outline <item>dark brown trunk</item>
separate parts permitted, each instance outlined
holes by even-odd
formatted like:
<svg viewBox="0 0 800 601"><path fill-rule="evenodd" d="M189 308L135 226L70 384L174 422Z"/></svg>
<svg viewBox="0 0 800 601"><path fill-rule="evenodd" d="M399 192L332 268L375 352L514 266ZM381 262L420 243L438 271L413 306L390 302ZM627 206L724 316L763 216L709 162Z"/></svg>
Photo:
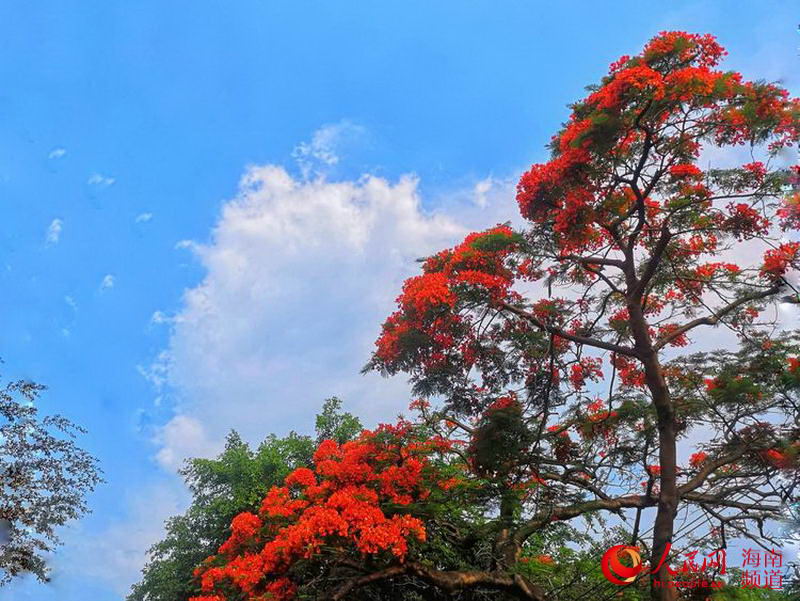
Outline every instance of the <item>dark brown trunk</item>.
<svg viewBox="0 0 800 601"><path fill-rule="evenodd" d="M661 562L668 545L672 541L675 516L678 508L676 430L674 411L658 358L654 356L645 363L646 381L652 395L657 414L659 442L660 488L658 506L654 527L652 551L650 563L651 570L656 568ZM655 583L667 585L671 577L667 569L668 561L665 560L658 572L651 575L651 598L655 601L671 601L677 598L677 591Z"/></svg>
<svg viewBox="0 0 800 601"><path fill-rule="evenodd" d="M660 564L668 545L672 540L679 498L677 486L677 451L675 414L669 391L657 353L653 351L646 321L638 303L630 303L629 308L630 322L637 349L642 357L646 385L650 392L656 412L659 443L660 488L658 506L653 533L653 541L650 562L650 570L654 570ZM678 598L677 591L667 585L672 578L667 569L668 561L665 559L658 572L651 575L651 600L656 601L673 601Z"/></svg>

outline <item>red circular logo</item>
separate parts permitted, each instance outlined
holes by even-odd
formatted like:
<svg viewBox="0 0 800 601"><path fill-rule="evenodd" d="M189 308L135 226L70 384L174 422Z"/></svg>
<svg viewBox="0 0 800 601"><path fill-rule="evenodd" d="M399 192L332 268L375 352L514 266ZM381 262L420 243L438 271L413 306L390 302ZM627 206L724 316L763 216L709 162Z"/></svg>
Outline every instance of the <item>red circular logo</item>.
<svg viewBox="0 0 800 601"><path fill-rule="evenodd" d="M601 562L602 571L607 580L615 584L623 586L634 581L636 577L642 569L641 560L641 556L637 547L622 545L617 545L608 549L603 556ZM632 565L628 566L621 563L621 555L626 555L630 558Z"/></svg>

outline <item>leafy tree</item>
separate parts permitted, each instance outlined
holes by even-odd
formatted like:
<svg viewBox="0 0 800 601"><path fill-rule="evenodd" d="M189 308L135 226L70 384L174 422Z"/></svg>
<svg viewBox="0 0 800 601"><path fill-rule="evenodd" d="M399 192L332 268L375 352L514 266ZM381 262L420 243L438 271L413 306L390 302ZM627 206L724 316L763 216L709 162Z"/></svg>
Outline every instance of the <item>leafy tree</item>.
<svg viewBox="0 0 800 601"><path fill-rule="evenodd" d="M452 414L486 420L485 407L511 392L519 395L521 430L536 433L531 449L550 447L551 457L534 457L533 473L557 467L558 503L518 525L508 542L516 548L541 525L547 514L563 519L601 510L635 509L658 508L650 548L652 566L657 566L674 534L674 519L681 503L690 503L710 512L716 521L747 534L746 522L777 517L797 475L797 346L791 341L771 347L772 324L764 311L791 287L784 275L799 265L800 243L780 239L779 229L796 230L800 221L798 195L788 187L798 170L775 167L778 155L800 137L800 105L777 85L744 81L740 74L715 69L725 52L711 36L666 31L652 40L638 56L620 58L587 98L575 104L569 121L551 141L552 160L532 167L519 181L517 197L522 215L531 225L521 233L500 225L424 261L423 274L406 281L397 312L388 318L370 367L392 373L407 371L421 395L441 395ZM735 367L727 368L728 353L673 360L694 334L721 325L738 335L744 347ZM703 151L742 145L761 158L736 167L702 170L698 165ZM714 434L685 468L678 464L678 441L702 423ZM745 483L755 500L761 485L774 484L779 471L791 482L770 492L772 503L744 502L730 495ZM594 456L581 455L569 432L597 441ZM675 590L654 588L653 597L670 598ZM665 564L653 577L665 582L670 579ZM588 474L586 486L573 483L576 474ZM608 383L604 398L597 397L601 379Z"/></svg>
<svg viewBox="0 0 800 601"><path fill-rule="evenodd" d="M214 553L227 537L232 519L241 512L256 510L263 497L271 486L281 483L291 470L310 464L316 440L292 433L282 439L271 435L254 450L234 431L227 438L224 451L215 459L189 459L181 472L193 497L191 505L183 515L172 517L166 522L166 536L149 550L149 560L144 569L141 581L133 586L127 601L184 601L200 592L193 571L205 558ZM345 442L361 429L360 422L350 414L341 411L341 400L334 398L326 400L317 421L318 442L322 436Z"/></svg>
<svg viewBox="0 0 800 601"><path fill-rule="evenodd" d="M86 497L101 480L97 460L76 445L74 439L84 430L59 415L40 417L35 403L45 387L29 381L8 382L0 391L0 587L19 575L29 572L42 582L48 581L48 570L44 556L61 544L55 530L70 520L78 518L87 512Z"/></svg>
<svg viewBox="0 0 800 601"><path fill-rule="evenodd" d="M529 227L519 233L501 224L423 261L422 274L405 282L396 311L386 321L368 369L409 374L417 395L440 400L435 408L422 399L413 403L419 419L381 427L341 446L331 440L318 445L313 464L296 471L268 493L259 509L235 517L231 536L198 572L204 592L195 601L385 598L402 582L406 599L443 599L456 592L464 599L509 598L537 601L602 595L673 600L677 590L640 580L623 590L602 586L597 559L606 547L626 541L644 547L659 582L669 583L667 546L690 548L694 531L676 532L675 519L680 507L697 515L711 546L725 546L730 538L749 537L768 545L772 538L764 524L778 519L797 490L800 447L800 341L795 333L779 336L768 309L792 290L785 275L800 266L800 243L780 239L780 230L798 229L798 196L789 187L798 170L776 167L780 152L800 139L800 104L775 84L744 81L739 74L715 69L725 52L711 36L666 31L650 41L638 56L620 58L551 141L552 160L532 167L519 181L518 202ZM679 350L716 325L738 337L738 349L682 355ZM745 145L756 160L732 168L700 169L701 152ZM609 535L597 545L575 533L604 527ZM627 520L626 529L609 530L609 514ZM645 527L650 509L656 513L652 530Z"/></svg>
<svg viewBox="0 0 800 601"><path fill-rule="evenodd" d="M327 440L333 440L340 444L353 439L360 433L363 427L358 418L349 413L342 412L342 401L336 397L332 397L325 402L320 414L316 418L315 429L318 443Z"/></svg>

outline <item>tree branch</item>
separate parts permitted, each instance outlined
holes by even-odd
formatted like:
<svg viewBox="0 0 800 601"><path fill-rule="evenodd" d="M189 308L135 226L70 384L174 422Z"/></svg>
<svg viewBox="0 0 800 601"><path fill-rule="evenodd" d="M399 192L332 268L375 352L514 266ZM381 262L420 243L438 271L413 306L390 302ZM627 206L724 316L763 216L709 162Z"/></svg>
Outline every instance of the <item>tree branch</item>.
<svg viewBox="0 0 800 601"><path fill-rule="evenodd" d="M779 292L783 285L780 283L760 292L747 295L737 300L732 302L717 312L712 316L707 316L693 320L674 330L668 335L658 340L654 345L654 350L658 351L675 339L698 326L705 325L715 325L725 316L746 303L762 299L775 294Z"/></svg>
<svg viewBox="0 0 800 601"><path fill-rule="evenodd" d="M539 513L520 527L513 537L521 544L535 532L550 522L570 519L589 512L600 510L605 510L617 512L622 509L655 506L659 500L641 495L631 495L610 499L598 499L563 507L555 507L548 511Z"/></svg>
<svg viewBox="0 0 800 601"><path fill-rule="evenodd" d="M404 575L414 576L450 594L465 590L483 587L509 592L522 601L546 601L546 596L543 590L520 575L503 572L471 571L442 571L431 568L419 562L410 562L400 565L394 566L363 576L353 578L346 582L330 595L330 601L342 601L353 591L366 585Z"/></svg>
<svg viewBox="0 0 800 601"><path fill-rule="evenodd" d="M573 342L607 350L624 355L639 358L639 354L633 348L607 342L593 338L571 334L558 327L546 324L538 319L533 315L517 307L505 302L501 302L500 307L521 317L532 323L537 327L552 334Z"/></svg>

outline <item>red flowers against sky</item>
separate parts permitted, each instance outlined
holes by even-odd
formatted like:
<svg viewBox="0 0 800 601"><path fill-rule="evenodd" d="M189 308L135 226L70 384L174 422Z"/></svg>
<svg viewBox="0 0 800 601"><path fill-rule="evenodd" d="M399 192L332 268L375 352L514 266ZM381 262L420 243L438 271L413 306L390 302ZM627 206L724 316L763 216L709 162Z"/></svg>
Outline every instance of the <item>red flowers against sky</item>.
<svg viewBox="0 0 800 601"><path fill-rule="evenodd" d="M333 545L378 558L388 556L403 562L412 541L425 541L426 533L424 522L399 508L387 513L386 506L400 508L427 498L441 480L445 489L458 484L452 477L443 479L430 460L436 452L448 450L453 443L436 437L423 441L408 438L411 426L402 422L397 425L383 425L373 432L365 431L357 440L340 445L329 440L320 444L314 455L314 469L302 467L288 474L282 487L273 487L263 500L258 515L246 512L233 519L230 538L219 548L219 554L208 559L197 571L204 594L191 601L226 601L226 591L235 591L233 598L261 599L269 593L275 601L293 599L297 589L288 572L295 563L323 553L323 547Z"/></svg>

